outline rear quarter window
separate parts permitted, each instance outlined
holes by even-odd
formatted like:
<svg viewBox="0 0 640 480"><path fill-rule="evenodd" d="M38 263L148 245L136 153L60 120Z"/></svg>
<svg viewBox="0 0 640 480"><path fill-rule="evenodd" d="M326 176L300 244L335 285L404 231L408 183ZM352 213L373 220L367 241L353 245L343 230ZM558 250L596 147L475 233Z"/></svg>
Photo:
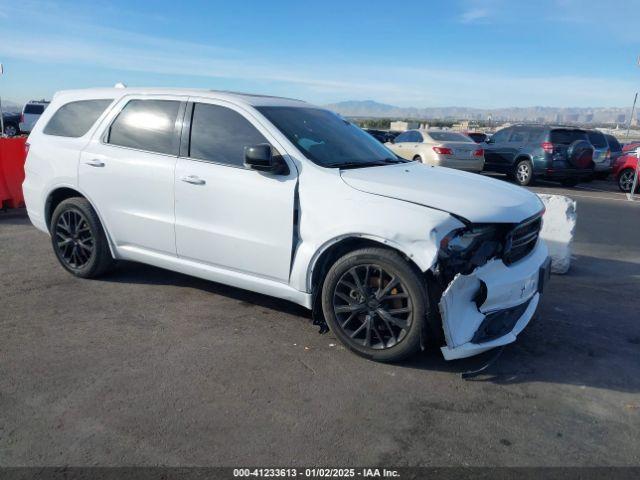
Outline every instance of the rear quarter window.
<svg viewBox="0 0 640 480"><path fill-rule="evenodd" d="M86 100L71 102L66 104L59 108L51 118L45 127L43 133L49 135L78 138L86 134L100 116L111 103L113 99L98 99L94 100Z"/></svg>

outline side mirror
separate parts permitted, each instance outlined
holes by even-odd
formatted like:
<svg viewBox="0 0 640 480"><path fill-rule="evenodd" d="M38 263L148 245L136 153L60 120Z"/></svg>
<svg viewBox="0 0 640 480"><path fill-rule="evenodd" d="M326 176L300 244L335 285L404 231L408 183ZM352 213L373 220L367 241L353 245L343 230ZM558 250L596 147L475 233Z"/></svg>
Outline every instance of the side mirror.
<svg viewBox="0 0 640 480"><path fill-rule="evenodd" d="M244 148L245 159L244 163L247 168L258 171L279 174L287 173L288 169L286 163L278 156L274 156L272 146L268 144L259 144L252 146L248 146Z"/></svg>

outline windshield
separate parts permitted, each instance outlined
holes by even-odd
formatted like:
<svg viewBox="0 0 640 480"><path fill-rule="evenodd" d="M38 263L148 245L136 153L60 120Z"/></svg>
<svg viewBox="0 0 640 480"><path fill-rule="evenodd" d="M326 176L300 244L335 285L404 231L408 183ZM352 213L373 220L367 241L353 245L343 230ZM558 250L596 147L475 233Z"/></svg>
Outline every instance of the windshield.
<svg viewBox="0 0 640 480"><path fill-rule="evenodd" d="M256 108L270 121L307 157L315 163L324 167L347 167L352 168L360 166L385 165L389 163L398 163L403 161L369 134L330 111L317 108L264 106Z"/></svg>
<svg viewBox="0 0 640 480"><path fill-rule="evenodd" d="M459 133L442 131L428 131L427 133L433 140L438 141L444 141L467 142L472 142L472 140L468 137Z"/></svg>

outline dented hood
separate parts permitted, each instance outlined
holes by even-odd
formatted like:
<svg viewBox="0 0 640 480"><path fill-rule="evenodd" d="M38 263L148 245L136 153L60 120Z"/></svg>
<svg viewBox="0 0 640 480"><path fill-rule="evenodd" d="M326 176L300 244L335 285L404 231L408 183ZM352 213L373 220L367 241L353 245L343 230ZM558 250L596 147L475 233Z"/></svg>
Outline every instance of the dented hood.
<svg viewBox="0 0 640 480"><path fill-rule="evenodd" d="M523 188L505 182L480 175L442 167L434 167L417 162L387 166L341 170L342 180L353 188L368 193L398 199L448 212L468 220L473 223L517 223L542 211L543 205L536 195Z"/></svg>

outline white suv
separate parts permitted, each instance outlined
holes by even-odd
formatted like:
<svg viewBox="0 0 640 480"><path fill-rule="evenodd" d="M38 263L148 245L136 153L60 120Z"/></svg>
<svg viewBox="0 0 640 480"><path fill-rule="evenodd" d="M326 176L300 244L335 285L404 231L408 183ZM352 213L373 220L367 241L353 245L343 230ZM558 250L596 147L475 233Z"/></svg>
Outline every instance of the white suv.
<svg viewBox="0 0 640 480"><path fill-rule="evenodd" d="M31 134L23 189L30 218L35 226L51 235L53 249L64 269L84 279L105 273L116 259L138 261L292 301L313 310L315 322L330 329L351 351L379 361L394 361L413 353L428 343L438 342L446 360L470 356L514 341L535 313L549 269L547 247L538 237L544 207L534 194L508 183L449 169L403 160L360 129L331 112L297 100L213 91L123 88L58 92Z"/></svg>

